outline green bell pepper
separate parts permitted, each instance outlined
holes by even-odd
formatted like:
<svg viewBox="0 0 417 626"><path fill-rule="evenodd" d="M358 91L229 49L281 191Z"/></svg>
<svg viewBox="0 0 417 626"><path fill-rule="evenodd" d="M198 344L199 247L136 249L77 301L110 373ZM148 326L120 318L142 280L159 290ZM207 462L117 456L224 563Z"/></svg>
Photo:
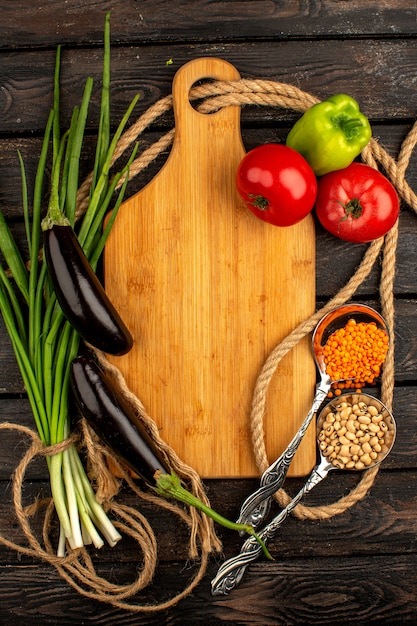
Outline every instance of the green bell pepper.
<svg viewBox="0 0 417 626"><path fill-rule="evenodd" d="M288 135L286 145L301 153L310 165L317 176L348 167L368 143L372 134L371 127L368 120L360 111L358 103L350 96L343 94L338 94L310 107L295 124Z"/></svg>

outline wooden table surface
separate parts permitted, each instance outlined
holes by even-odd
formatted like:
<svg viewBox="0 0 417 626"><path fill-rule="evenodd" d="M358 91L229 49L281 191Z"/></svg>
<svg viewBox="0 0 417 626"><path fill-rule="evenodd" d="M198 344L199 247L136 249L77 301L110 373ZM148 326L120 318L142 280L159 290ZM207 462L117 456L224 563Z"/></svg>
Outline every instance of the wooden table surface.
<svg viewBox="0 0 417 626"><path fill-rule="evenodd" d="M111 9L112 47L112 119L118 122L134 94L140 93L137 115L171 91L173 75L186 61L202 56L217 56L232 62L244 78L263 78L292 84L321 99L343 91L357 98L371 122L375 138L394 159L417 116L417 17L415 3L409 0L381 1L268 2L263 0L216 2L185 0L129 0L69 2L60 0L42 3L28 1L0 2L0 206L18 237L23 236L18 149L25 160L31 190L43 131L52 102L52 82L56 45L62 44L62 117L65 124L74 105L79 103L86 76L90 75L98 81L92 108L83 174L89 173L97 123L102 56L102 34L105 13ZM251 625L416 624L417 600L417 315L417 216L403 201L400 220L395 282L395 385L393 411L399 425L396 443L367 496L346 512L326 520L302 521L291 516L270 546L275 561L253 563L241 585L227 597L211 597L210 582L222 560L219 556L212 558L203 580L189 597L163 613L136 614L81 596L61 578L53 567L0 545L0 623L4 625L153 624L187 625L192 623ZM177 520L149 504L140 506L159 536L159 560L154 583L135 600L142 604L165 601L177 593L196 570L187 553L187 531ZM335 295L351 276L362 259L367 246L349 244L331 237L317 225L317 308ZM7 335L0 321L0 420L32 426L32 417ZM14 432L2 431L0 442L0 534L18 542L21 536L10 502L10 479L27 443ZM242 134L247 149L269 141L283 141L296 116L293 112L265 107L245 107L242 111ZM125 548L105 549L93 555L103 575L116 582L129 581L143 562L135 547L126 539ZM226 516L234 519L245 496L257 485L257 480L205 480L211 504ZM309 505L330 504L347 494L359 481L356 475L334 471L309 497ZM47 495L49 486L45 462L39 458L29 467L24 488L26 498ZM359 301L379 308L380 266L378 262L354 296ZM142 146L151 145L173 122L167 113L141 137ZM221 528L218 532L222 540L225 558L234 555L242 545L239 535ZM142 187L159 169L166 153L130 183L129 194ZM416 163L413 156L406 177L412 189L417 189ZM294 494L304 479L290 478L285 489ZM135 506L135 496L124 490L122 500Z"/></svg>

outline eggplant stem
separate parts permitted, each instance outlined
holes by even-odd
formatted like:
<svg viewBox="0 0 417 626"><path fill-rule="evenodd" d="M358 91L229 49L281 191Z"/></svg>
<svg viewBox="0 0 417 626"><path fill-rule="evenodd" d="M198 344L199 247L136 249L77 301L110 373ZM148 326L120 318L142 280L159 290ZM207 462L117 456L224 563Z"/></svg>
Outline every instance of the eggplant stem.
<svg viewBox="0 0 417 626"><path fill-rule="evenodd" d="M248 524L236 523L224 517L212 509L182 486L179 478L173 471L169 474L158 471L155 475L155 479L156 485L153 489L160 495L167 498L173 498L197 509L201 511L220 525L232 530L240 532L245 532L254 537L261 547L265 555L269 560L273 559L263 540L257 534L252 526Z"/></svg>

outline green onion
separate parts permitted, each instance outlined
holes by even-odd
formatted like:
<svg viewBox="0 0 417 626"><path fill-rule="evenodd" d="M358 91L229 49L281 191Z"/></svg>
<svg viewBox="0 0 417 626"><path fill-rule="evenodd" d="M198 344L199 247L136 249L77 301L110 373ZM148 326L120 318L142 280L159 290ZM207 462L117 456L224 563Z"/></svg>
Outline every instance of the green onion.
<svg viewBox="0 0 417 626"><path fill-rule="evenodd" d="M49 279L46 266L39 254L42 230L42 198L45 167L52 143L52 181L47 214L44 219L63 220L78 230L80 242L89 261L96 268L112 224L123 199L131 163L136 153L136 146L127 164L119 171L110 176L110 168L114 151L137 99L133 100L111 140L110 137L110 17L107 13L104 30L104 53L100 120L89 204L83 217L76 223L76 203L79 184L79 166L93 84L92 78L87 78L81 104L74 108L69 129L61 134L59 116L60 97L59 84L61 49L57 49L54 79L54 105L47 122L34 185L32 220L29 216L26 175L23 160L19 153L22 181L23 210L29 258L28 269L4 217L0 211L0 248L9 272L0 266L0 308L29 399L39 437L46 447L66 441L70 434L69 396L70 380L70 363L79 350L80 338L64 316L58 304ZM64 556L66 543L73 549L92 542L99 549L103 544L103 538L113 547L121 537L96 499L75 445L73 444L63 451L47 458L52 496L60 525L60 535L57 553ZM115 199L113 194L121 180L123 184ZM111 208L112 213L104 228L104 219ZM15 293L16 287L22 298Z"/></svg>
<svg viewBox="0 0 417 626"><path fill-rule="evenodd" d="M28 274L24 262L4 217L0 212L0 248L7 264L16 282L16 284L27 303L29 299L29 289Z"/></svg>

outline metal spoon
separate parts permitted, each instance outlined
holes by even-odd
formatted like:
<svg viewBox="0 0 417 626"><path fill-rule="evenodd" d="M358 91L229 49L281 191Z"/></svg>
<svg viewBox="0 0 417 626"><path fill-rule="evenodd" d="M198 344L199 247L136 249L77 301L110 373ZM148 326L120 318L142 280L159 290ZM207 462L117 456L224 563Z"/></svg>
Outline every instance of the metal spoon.
<svg viewBox="0 0 417 626"><path fill-rule="evenodd" d="M374 322L388 333L387 324L381 315L374 309L366 305L352 303L338 307L327 314L319 321L312 335L312 350L314 359L320 375L320 380L317 386L312 406L300 428L279 458L272 463L262 474L259 487L253 493L248 496L242 505L237 523L251 524L254 528L259 526L269 512L272 496L276 493L283 483L293 458L312 420L328 393L332 384L339 381L332 381L326 372L322 348L331 334L336 330L345 326L353 316L357 322Z"/></svg>
<svg viewBox="0 0 417 626"><path fill-rule="evenodd" d="M248 565L257 559L263 550L254 538L250 537L244 543L239 554L225 561L221 566L212 582L212 595L226 595L238 585L242 579ZM340 469L320 451L320 460L318 464L313 470L306 483L286 507L258 534L265 543L271 540L280 526L302 498L324 479L331 470ZM383 448L376 459L366 468L368 469L378 464L388 455L395 441L396 429L395 421L389 410L378 400L366 394L352 394L352 396L342 396L329 403L321 413L318 422L317 432L319 437L326 416L341 399L356 397L356 402L365 401L368 405L371 401L379 410L388 429L385 435L385 440ZM352 467L349 471L359 471Z"/></svg>

